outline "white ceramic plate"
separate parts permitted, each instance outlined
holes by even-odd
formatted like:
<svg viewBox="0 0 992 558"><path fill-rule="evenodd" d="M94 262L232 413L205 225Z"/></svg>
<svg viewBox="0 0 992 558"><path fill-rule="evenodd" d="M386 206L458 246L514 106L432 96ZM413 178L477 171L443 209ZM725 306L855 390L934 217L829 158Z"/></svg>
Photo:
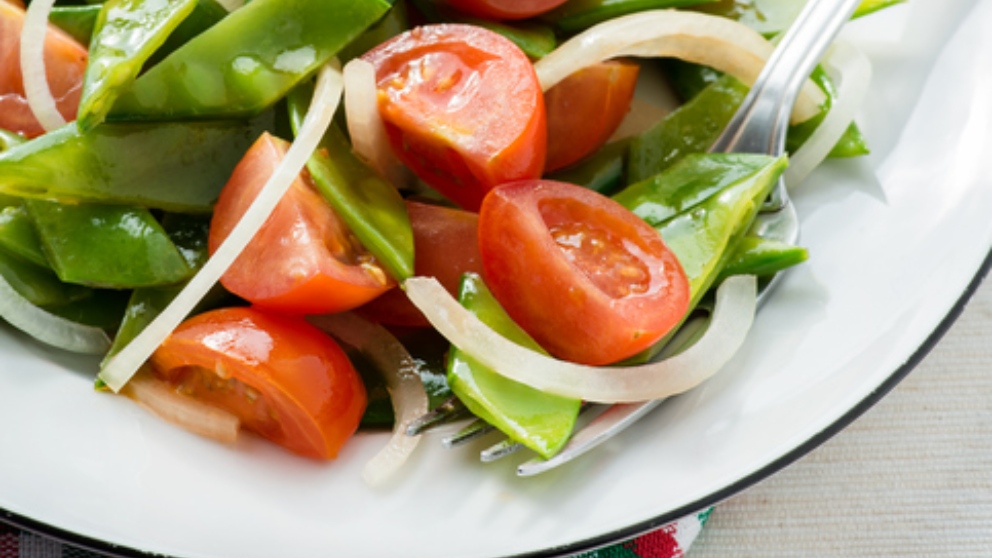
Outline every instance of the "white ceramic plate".
<svg viewBox="0 0 992 558"><path fill-rule="evenodd" d="M715 502L776 471L841 429L897 382L940 336L984 272L992 241L992 46L986 27L992 19L992 0L915 0L852 25L845 33L875 62L875 79L860 121L875 151L867 160L832 163L820 169L795 196L811 261L792 272L762 312L745 348L725 371L702 387L667 404L620 437L565 468L527 480L513 476L517 458L483 466L474 451L447 451L431 436L397 483L384 490L370 490L359 480L360 467L384 441L384 435L360 435L335 463L315 465L247 437L232 448L204 441L153 418L129 402L91 390L95 362L44 349L5 329L0 334L0 501L0 517L81 544L130 555L142 551L189 557L428 555L459 558L576 551L630 536Z"/></svg>

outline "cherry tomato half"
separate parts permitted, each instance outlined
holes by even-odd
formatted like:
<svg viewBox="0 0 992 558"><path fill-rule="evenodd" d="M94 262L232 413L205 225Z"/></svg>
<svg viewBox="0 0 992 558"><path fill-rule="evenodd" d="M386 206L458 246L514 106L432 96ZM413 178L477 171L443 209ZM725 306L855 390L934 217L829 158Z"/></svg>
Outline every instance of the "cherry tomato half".
<svg viewBox="0 0 992 558"><path fill-rule="evenodd" d="M272 314L253 308L227 308L198 315L181 324L153 354L151 364L157 376L175 386L178 392L239 416L242 426L298 454L319 459L334 458L343 444L357 429L366 405L366 394L363 383L342 349L329 337L300 317Z"/></svg>
<svg viewBox="0 0 992 558"><path fill-rule="evenodd" d="M677 325L689 307L689 283L675 255L668 249L658 232L621 205L593 191L565 183L543 180L514 182L497 187L487 197L480 212L479 239L486 283L511 317L543 347L559 358L584 364L603 365L625 359L652 345Z"/></svg>
<svg viewBox="0 0 992 558"><path fill-rule="evenodd" d="M374 258L369 254L315 189L305 169L287 192L258 233L220 280L227 289L261 307L285 312L314 314L341 311L357 307L385 292L395 284ZM209 249L212 254L230 233L285 155L289 143L265 133L258 139L235 169L220 195L210 224Z"/></svg>
<svg viewBox="0 0 992 558"><path fill-rule="evenodd" d="M457 295L462 275L467 272L482 273L482 265L477 238L478 226L478 214L462 210L407 200L406 205L414 236L415 257L414 261L415 275L434 277L453 295ZM398 287L362 307L361 312L366 318L388 325L411 327L429 327L430 323Z"/></svg>
<svg viewBox="0 0 992 558"><path fill-rule="evenodd" d="M549 172L569 165L596 151L605 143L620 125L629 110L637 81L639 66L631 61L611 60L589 66L571 75L545 93L548 131L548 146L545 171Z"/></svg>
<svg viewBox="0 0 992 558"><path fill-rule="evenodd" d="M0 128L20 133L28 137L34 137L45 132L34 116L25 97L20 60L20 38L25 16L24 9L10 2L0 1ZM68 122L75 119L82 90L83 79L88 59L87 50L67 34L50 24L45 40L45 64L47 78L59 111Z"/></svg>
<svg viewBox="0 0 992 558"><path fill-rule="evenodd" d="M545 13L568 1L566 0L444 0L448 4L466 14L489 19L506 20L524 19Z"/></svg>
<svg viewBox="0 0 992 558"><path fill-rule="evenodd" d="M513 180L539 177L543 169L546 147L546 119L542 92L532 65L525 54L515 44L495 33L476 26L456 24L442 24L419 27L397 36L362 56L375 67L380 110L391 146L399 158L422 179L458 205L476 211L487 191L498 184Z"/></svg>

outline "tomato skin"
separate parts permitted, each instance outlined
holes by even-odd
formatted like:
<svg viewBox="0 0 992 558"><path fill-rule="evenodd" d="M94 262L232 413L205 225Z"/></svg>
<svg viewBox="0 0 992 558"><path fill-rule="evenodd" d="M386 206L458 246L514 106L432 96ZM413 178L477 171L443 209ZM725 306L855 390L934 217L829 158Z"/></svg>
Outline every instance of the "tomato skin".
<svg viewBox="0 0 992 558"><path fill-rule="evenodd" d="M0 1L0 128L34 138L45 131L35 118L25 97L20 60L20 38L25 16L24 9L12 2ZM83 79L88 59L87 49L55 26L49 25L45 43L45 59L46 73L58 110L67 121L75 120L82 90Z"/></svg>
<svg viewBox="0 0 992 558"><path fill-rule="evenodd" d="M489 19L506 20L524 19L545 13L568 1L566 0L444 0L448 4L466 14Z"/></svg>
<svg viewBox="0 0 992 558"><path fill-rule="evenodd" d="M599 149L618 128L629 110L633 98L640 66L630 61L611 60L587 67L571 75L545 93L548 129L548 145L545 172L557 170L576 162Z"/></svg>
<svg viewBox="0 0 992 558"><path fill-rule="evenodd" d="M649 347L677 325L689 307L689 283L676 257L665 245L659 234L642 220L612 200L578 186L546 180L509 183L494 189L487 197L480 212L479 237L485 281L509 315L543 347L557 358L590 365L605 365L627 358Z"/></svg>
<svg viewBox="0 0 992 558"><path fill-rule="evenodd" d="M227 289L261 307L288 313L319 314L353 309L383 293L396 284L358 242L313 186L305 169L289 189L261 229L220 280ZM237 223L287 152L288 143L265 133L258 139L235 169L220 195L210 225L209 248L212 255Z"/></svg>
<svg viewBox="0 0 992 558"><path fill-rule="evenodd" d="M238 415L244 426L295 453L317 459L333 459L343 444L357 429L366 405L366 393L363 383L342 349L329 337L300 317L273 314L254 308L238 307L211 311L191 318L179 326L152 356L151 363L156 375L185 393Z"/></svg>
<svg viewBox="0 0 992 558"><path fill-rule="evenodd" d="M487 191L498 184L513 180L539 177L543 171L546 146L546 117L542 92L532 65L525 54L514 44L498 34L476 26L456 24L441 24L419 27L391 39L362 56L376 68L379 108L391 146L399 159L413 170L415 174L461 207L473 211L478 209Z"/></svg>
<svg viewBox="0 0 992 558"><path fill-rule="evenodd" d="M478 229L478 215L464 210L407 200L406 205L413 229L415 252L414 269L417 276L435 277L453 296L457 295L462 275L468 272L482 274L482 264L477 237ZM430 323L398 287L365 305L359 310L366 318L387 325L407 327L430 327Z"/></svg>

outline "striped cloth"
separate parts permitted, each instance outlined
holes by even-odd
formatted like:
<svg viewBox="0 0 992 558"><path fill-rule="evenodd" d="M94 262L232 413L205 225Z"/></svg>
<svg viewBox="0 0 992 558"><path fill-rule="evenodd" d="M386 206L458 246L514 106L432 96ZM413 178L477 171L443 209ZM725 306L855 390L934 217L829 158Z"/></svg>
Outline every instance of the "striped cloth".
<svg viewBox="0 0 992 558"><path fill-rule="evenodd" d="M682 558L701 531L711 511L707 510L698 514L691 515L669 524L659 529L628 541L580 555L578 558ZM104 555L61 543L53 539L25 531L0 523L0 558L105 558Z"/></svg>

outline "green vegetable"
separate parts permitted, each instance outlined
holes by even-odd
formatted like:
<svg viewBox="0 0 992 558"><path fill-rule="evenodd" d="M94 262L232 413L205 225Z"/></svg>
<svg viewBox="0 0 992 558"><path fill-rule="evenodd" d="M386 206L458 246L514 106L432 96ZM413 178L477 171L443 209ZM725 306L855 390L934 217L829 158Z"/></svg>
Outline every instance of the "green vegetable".
<svg viewBox="0 0 992 558"><path fill-rule="evenodd" d="M0 153L10 149L27 141L23 136L6 130L0 129Z"/></svg>
<svg viewBox="0 0 992 558"><path fill-rule="evenodd" d="M776 241L754 236L746 236L739 243L721 271L717 283L729 276L747 274L763 277L770 276L783 270L808 260L808 251L804 248Z"/></svg>
<svg viewBox="0 0 992 558"><path fill-rule="evenodd" d="M49 262L41 247L41 241L25 208L19 199L18 204L8 206L0 211L0 246L5 250L38 266L51 269Z"/></svg>
<svg viewBox="0 0 992 558"><path fill-rule="evenodd" d="M253 0L188 42L142 75L120 97L108 116L108 120L147 121L249 117L258 114L275 103L379 19L391 6L383 0Z"/></svg>
<svg viewBox="0 0 992 558"><path fill-rule="evenodd" d="M561 6L542 16L541 19L554 25L556 30L564 34L570 34L582 31L594 25L613 18L641 11L691 6L708 3L716 0L570 0Z"/></svg>
<svg viewBox="0 0 992 558"><path fill-rule="evenodd" d="M121 92L132 84L145 63L170 35L193 11L198 4L197 0L107 0L103 5L95 24L95 29L89 44L89 57L77 119L78 128L84 132L101 123Z"/></svg>
<svg viewBox="0 0 992 558"><path fill-rule="evenodd" d="M414 251L412 227L402 198L393 185L377 174L354 155L349 144L340 129L332 125L324 136L319 148L308 161L307 167L316 187L362 244L395 279L402 281L413 274ZM313 90L308 86L302 86L290 94L288 101L291 122L295 131L301 124Z"/></svg>
<svg viewBox="0 0 992 558"><path fill-rule="evenodd" d="M630 141L626 139L607 144L588 157L568 167L549 174L545 178L579 185L606 195L615 193L625 186L625 165Z"/></svg>
<svg viewBox="0 0 992 558"><path fill-rule="evenodd" d="M0 153L0 194L67 201L126 204L184 212L208 213L236 165L253 142L272 122L271 113L249 122L233 121L144 125L102 125L83 135L73 123Z"/></svg>
<svg viewBox="0 0 992 558"><path fill-rule="evenodd" d="M547 458L557 453L570 437L581 404L579 400L550 395L504 377L481 365L453 346L448 361L448 383L453 391L472 413L499 429L511 438ZM488 290L479 276L467 273L461 284L459 296L460 303L497 332L521 346L546 354L523 330L512 321Z"/></svg>
<svg viewBox="0 0 992 558"><path fill-rule="evenodd" d="M49 22L63 30L83 45L89 44L95 24L101 10L101 4L91 4L89 5L68 5L54 6L49 15Z"/></svg>
<svg viewBox="0 0 992 558"><path fill-rule="evenodd" d="M110 288L129 288L176 283L190 276L192 271L160 225L147 209L110 205L69 205L39 200L25 201L28 214L34 223L48 259L59 278L66 282Z"/></svg>
<svg viewBox="0 0 992 558"><path fill-rule="evenodd" d="M394 2L392 7L383 18L369 28L341 50L338 56L342 64L363 54L374 47L410 29L410 25L406 1Z"/></svg>
<svg viewBox="0 0 992 558"><path fill-rule="evenodd" d="M23 297L36 306L50 308L68 305L73 302L85 299L92 295L92 290L83 286L67 284L61 281L51 270L33 263L11 254L4 250L0 250L0 275Z"/></svg>

